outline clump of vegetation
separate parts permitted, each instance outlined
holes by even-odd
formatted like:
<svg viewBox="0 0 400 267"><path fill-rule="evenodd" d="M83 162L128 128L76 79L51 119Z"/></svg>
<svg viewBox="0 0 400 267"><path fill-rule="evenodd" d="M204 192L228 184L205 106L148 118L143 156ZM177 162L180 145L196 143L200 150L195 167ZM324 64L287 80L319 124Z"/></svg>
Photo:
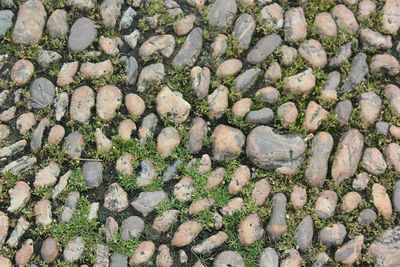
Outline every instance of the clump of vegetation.
<svg viewBox="0 0 400 267"><path fill-rule="evenodd" d="M70 192L74 191L83 192L88 190L89 188L85 180L82 169L81 168L77 168L72 170L72 173L68 180L67 190Z"/></svg>
<svg viewBox="0 0 400 267"><path fill-rule="evenodd" d="M138 246L140 242L139 240L131 238L131 239L126 240L122 239L121 235L114 235L107 243L111 253L119 253L129 257L133 254L134 251Z"/></svg>
<svg viewBox="0 0 400 267"><path fill-rule="evenodd" d="M48 231L51 236L56 239L59 244L64 247L72 240L79 236L81 236L85 243L85 249L82 260L87 262L94 263L95 261L96 249L96 245L104 242L104 238L101 232L99 227L99 223L95 220L89 220L88 216L90 208L90 203L85 197L81 197L78 202L77 207L72 218L69 222L58 222L54 224L49 227Z"/></svg>
<svg viewBox="0 0 400 267"><path fill-rule="evenodd" d="M244 50L240 43L238 42L237 37L233 34L229 34L231 35L228 35L227 43L226 56L229 58L236 58L240 57Z"/></svg>

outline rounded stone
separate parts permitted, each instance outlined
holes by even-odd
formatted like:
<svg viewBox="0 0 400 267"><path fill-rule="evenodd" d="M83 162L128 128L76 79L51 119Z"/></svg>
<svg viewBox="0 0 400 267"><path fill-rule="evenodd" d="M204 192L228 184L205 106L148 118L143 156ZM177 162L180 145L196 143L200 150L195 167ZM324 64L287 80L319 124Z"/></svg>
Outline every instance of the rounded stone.
<svg viewBox="0 0 400 267"><path fill-rule="evenodd" d="M97 32L95 24L90 18L82 17L75 21L71 28L70 34L68 40L68 47L71 51L75 52L79 52L84 50L90 46L93 42L97 36Z"/></svg>
<svg viewBox="0 0 400 267"><path fill-rule="evenodd" d="M122 94L121 90L117 87L112 85L107 85L99 88L96 99L96 103L97 115L102 119L107 122L111 121L115 117L118 110L122 102Z"/></svg>
<svg viewBox="0 0 400 267"><path fill-rule="evenodd" d="M55 94L55 90L54 86L51 81L45 78L41 77L36 79L35 79L30 86L31 102L32 107L38 109L42 109L52 104Z"/></svg>
<svg viewBox="0 0 400 267"><path fill-rule="evenodd" d="M127 109L130 114L138 117L142 116L146 108L144 100L138 95L136 94L130 93L125 96L125 105Z"/></svg>
<svg viewBox="0 0 400 267"><path fill-rule="evenodd" d="M43 243L40 250L41 254L42 257L45 262L50 263L54 261L57 258L58 254L58 246L57 242L54 238L50 237L48 237Z"/></svg>
<svg viewBox="0 0 400 267"><path fill-rule="evenodd" d="M229 76L234 76L238 73L239 73L243 66L243 63L238 59L228 59L220 64L217 69L216 74L219 78L225 78Z"/></svg>
<svg viewBox="0 0 400 267"><path fill-rule="evenodd" d="M30 80L33 74L34 70L34 66L31 61L25 59L21 59L16 62L12 67L10 75L12 80L19 86L21 86L27 84Z"/></svg>
<svg viewBox="0 0 400 267"><path fill-rule="evenodd" d="M48 137L48 143L51 145L56 145L60 143L64 137L65 135L65 130L63 126L59 125L54 125L50 130Z"/></svg>

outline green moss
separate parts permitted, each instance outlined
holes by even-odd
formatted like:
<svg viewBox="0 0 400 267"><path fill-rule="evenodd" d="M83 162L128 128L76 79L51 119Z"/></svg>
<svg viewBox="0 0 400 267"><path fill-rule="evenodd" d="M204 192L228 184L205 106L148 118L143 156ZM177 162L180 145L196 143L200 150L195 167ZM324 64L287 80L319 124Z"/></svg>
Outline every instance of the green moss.
<svg viewBox="0 0 400 267"><path fill-rule="evenodd" d="M137 189L137 179L136 175L132 174L133 175L118 175L118 183L125 191L132 192Z"/></svg>
<svg viewBox="0 0 400 267"><path fill-rule="evenodd" d="M121 235L114 235L107 243L109 247L111 253L116 254L114 253L119 253L129 257L131 256L140 243L140 241L136 239L131 238L133 239L126 240L122 239Z"/></svg>
<svg viewBox="0 0 400 267"><path fill-rule="evenodd" d="M227 39L227 43L226 56L229 58L239 58L243 52L244 50L243 48L238 41L235 35L234 34L230 34Z"/></svg>
<svg viewBox="0 0 400 267"><path fill-rule="evenodd" d="M309 27L313 24L316 15L322 12L330 12L333 7L337 4L337 1L333 0L326 0L322 1L318 0L308 0L310 1L306 1L304 8L306 19Z"/></svg>
<svg viewBox="0 0 400 267"><path fill-rule="evenodd" d="M0 172L0 201L4 201L7 197L8 199L8 190L15 186L16 183L20 180L24 180L21 176L17 175L14 175L9 172Z"/></svg>
<svg viewBox="0 0 400 267"><path fill-rule="evenodd" d="M83 173L82 169L81 168L77 168L72 170L72 173L68 180L67 190L70 192L74 191L83 192L88 190L89 188L86 183Z"/></svg>
<svg viewBox="0 0 400 267"><path fill-rule="evenodd" d="M231 110L228 110L226 113L227 118L229 123L229 125L231 125L242 130L242 131L246 131L250 129L253 125L247 122L246 121L245 117L239 117L235 116Z"/></svg>
<svg viewBox="0 0 400 267"><path fill-rule="evenodd" d="M209 26L208 28L204 29L203 30L203 35L204 39L208 40L209 41L213 41L214 39L220 32L218 28L214 26Z"/></svg>
<svg viewBox="0 0 400 267"><path fill-rule="evenodd" d="M237 236L237 234L231 234L227 242L228 247L232 250L239 252L243 258L246 266L250 267L254 267L258 266L260 260L260 256L266 245L264 241L260 240L249 246L244 246L240 241Z"/></svg>
<svg viewBox="0 0 400 267"><path fill-rule="evenodd" d="M142 33L149 31L150 29L150 25L147 23L145 19L140 19L138 23L138 26L137 26L140 32L144 32Z"/></svg>
<svg viewBox="0 0 400 267"><path fill-rule="evenodd" d="M3 39L0 43L2 47L2 53L20 59L27 59L36 61L39 56L40 52L40 46L37 44L27 46L19 44L14 44L12 41L12 35L11 31L8 31L3 38Z"/></svg>
<svg viewBox="0 0 400 267"><path fill-rule="evenodd" d="M63 247L65 247L69 241L74 239L79 236L81 236L85 243L85 250L82 259L82 261L94 263L96 255L96 245L104 242L103 234L100 229L99 224L96 220L88 220L88 216L90 207L90 203L85 197L81 197L78 202L77 209L75 210L73 218L69 222L65 223L61 222L57 222L49 227L49 232L52 237L56 239L59 244Z"/></svg>
<svg viewBox="0 0 400 267"><path fill-rule="evenodd" d="M32 193L35 196L39 197L41 199L50 199L53 193L53 189L49 187L42 187L38 188L35 188Z"/></svg>
<svg viewBox="0 0 400 267"><path fill-rule="evenodd" d="M163 12L164 8L164 2L161 0L153 0L149 5L145 7L145 11L148 16L153 16L159 13Z"/></svg>
<svg viewBox="0 0 400 267"><path fill-rule="evenodd" d="M160 215L166 211L173 209L175 209L181 211L181 215L183 215L187 213L187 208L186 204L173 197L169 197L161 202L159 204L155 209L155 211L156 215Z"/></svg>
<svg viewBox="0 0 400 267"><path fill-rule="evenodd" d="M352 49L354 53L356 52L358 48L357 46L358 42L356 36L355 36L351 33L342 31L338 31L338 36L333 39L333 38L326 37L318 38L323 46L328 58L332 58L334 56L338 53L341 46L348 42L352 42Z"/></svg>
<svg viewBox="0 0 400 267"><path fill-rule="evenodd" d="M59 164L63 164L65 161L69 160L66 155L63 149L60 148L59 145L52 144L46 143L42 148L38 154L42 165L47 165L52 161L53 161Z"/></svg>

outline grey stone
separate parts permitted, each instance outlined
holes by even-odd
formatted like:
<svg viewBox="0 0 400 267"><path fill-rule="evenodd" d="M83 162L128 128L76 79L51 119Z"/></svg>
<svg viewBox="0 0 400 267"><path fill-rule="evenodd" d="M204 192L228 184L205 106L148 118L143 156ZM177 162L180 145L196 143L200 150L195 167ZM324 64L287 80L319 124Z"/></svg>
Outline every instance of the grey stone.
<svg viewBox="0 0 400 267"><path fill-rule="evenodd" d="M30 225L30 223L22 216L18 218L16 225L12 231L6 243L10 248L16 248L18 245L20 239L24 234L29 227Z"/></svg>
<svg viewBox="0 0 400 267"><path fill-rule="evenodd" d="M343 100L338 102L335 108L335 112L338 119L339 124L342 125L346 125L348 122L350 118L350 116L352 112L352 103L351 101L347 99L348 100Z"/></svg>
<svg viewBox="0 0 400 267"><path fill-rule="evenodd" d="M113 254L110 259L110 267L128 267L128 260L127 256L124 255L119 253L115 253L117 254Z"/></svg>
<svg viewBox="0 0 400 267"><path fill-rule="evenodd" d="M389 129L390 125L388 122L381 121L377 121L379 122L376 122L375 127L377 134L385 136L389 135L388 134Z"/></svg>
<svg viewBox="0 0 400 267"><path fill-rule="evenodd" d="M31 141L30 146L33 153L38 153L40 150L42 146L42 142L43 136L45 129L49 127L50 125L50 123L48 119L47 118L43 118L40 122L35 130L34 130Z"/></svg>
<svg viewBox="0 0 400 267"><path fill-rule="evenodd" d="M312 217L308 215L300 222L295 231L296 238L297 242L297 246L301 251L305 251L311 245L312 241L314 228L313 226L313 222Z"/></svg>
<svg viewBox="0 0 400 267"><path fill-rule="evenodd" d="M68 243L64 250L63 254L65 261L72 263L75 262L80 259L85 249L85 243L82 237L79 236L72 240L68 242Z"/></svg>
<svg viewBox="0 0 400 267"><path fill-rule="evenodd" d="M83 164L82 169L83 173L86 183L89 187L90 188L96 188L100 186L102 182L103 178L103 166L101 162L96 162L88 161Z"/></svg>
<svg viewBox="0 0 400 267"><path fill-rule="evenodd" d="M341 66L343 62L344 62L351 57L352 53L352 51L351 47L352 43L350 42L348 42L341 46L340 46L338 54L330 59L329 62L329 66L332 67L337 67Z"/></svg>
<svg viewBox="0 0 400 267"><path fill-rule="evenodd" d="M333 224L322 229L319 233L318 238L319 242L325 245L330 246L338 246L342 244L347 234L346 228L343 224L339 223L340 224Z"/></svg>
<svg viewBox="0 0 400 267"><path fill-rule="evenodd" d="M336 90L338 87L340 83L340 80L341 76L339 71L334 71L329 73L326 81L324 85L324 90Z"/></svg>
<svg viewBox="0 0 400 267"><path fill-rule="evenodd" d="M124 11L119 24L119 30L129 29L131 27L135 17L136 17L137 13L132 7L129 7Z"/></svg>
<svg viewBox="0 0 400 267"><path fill-rule="evenodd" d="M265 248L261 254L260 258L259 267L278 267L279 265L279 258L277 252L271 247L267 247L269 248Z"/></svg>
<svg viewBox="0 0 400 267"><path fill-rule="evenodd" d="M247 49L249 48L256 25L255 21L251 15L246 13L239 16L236 21L234 26L233 33L238 43L243 49Z"/></svg>
<svg viewBox="0 0 400 267"><path fill-rule="evenodd" d="M211 6L209 9L208 16L208 21L210 25L215 26L220 29L228 29L232 24L236 15L237 11L237 5L235 0L216 0Z"/></svg>
<svg viewBox="0 0 400 267"><path fill-rule="evenodd" d="M127 209L129 205L128 199L128 195L118 183L114 183L109 186L109 187L105 193L104 202L104 207L112 212L119 212L123 211Z"/></svg>
<svg viewBox="0 0 400 267"><path fill-rule="evenodd" d="M124 65L125 69L126 77L125 79L127 84L130 85L134 85L136 82L138 75L138 67L139 67L135 57L131 56L122 56L120 60L123 65Z"/></svg>
<svg viewBox="0 0 400 267"><path fill-rule="evenodd" d="M358 53L358 54L354 56L351 63L351 67L350 72L346 80L343 84L341 88L343 92L350 92L359 84L363 81L365 76L368 74L369 70L367 60L367 55L364 53Z"/></svg>
<svg viewBox="0 0 400 267"><path fill-rule="evenodd" d="M192 154L196 154L196 153L200 152L203 146L204 139L207 135L208 130L207 126L207 122L202 118L201 117L197 117L192 120L191 126L189 131L188 146L189 149Z"/></svg>
<svg viewBox="0 0 400 267"><path fill-rule="evenodd" d="M385 231L370 245L369 250L373 257L374 261L376 267L393 266L400 266L400 226L396 226L396 227L389 229Z"/></svg>
<svg viewBox="0 0 400 267"><path fill-rule="evenodd" d="M0 158L9 157L11 157L20 152L23 151L27 143L27 141L23 139L22 139L8 146L4 146L4 147L0 149Z"/></svg>
<svg viewBox="0 0 400 267"><path fill-rule="evenodd" d="M338 146L332 166L331 175L336 185L339 185L342 181L351 177L356 173L363 151L364 147L364 139L362 135L359 130L355 129L350 129L343 134L339 142Z"/></svg>
<svg viewBox="0 0 400 267"><path fill-rule="evenodd" d="M164 78L165 74L164 64L160 63L156 63L144 67L141 71L138 79L137 86L137 91L140 92L144 92L152 86L152 84L156 83L160 81Z"/></svg>
<svg viewBox="0 0 400 267"><path fill-rule="evenodd" d="M96 0L68 0L68 4L77 8L78 9L88 11L94 8Z"/></svg>
<svg viewBox="0 0 400 267"><path fill-rule="evenodd" d="M397 180L394 187L392 199L394 209L400 211L400 180Z"/></svg>
<svg viewBox="0 0 400 267"><path fill-rule="evenodd" d="M36 79L32 82L30 86L31 102L32 107L36 109L42 109L52 104L55 94L55 90L54 86L51 81L45 78L41 77Z"/></svg>
<svg viewBox="0 0 400 267"><path fill-rule="evenodd" d="M1 172L8 172L14 175L17 175L21 173L29 171L34 166L37 161L37 158L35 157L24 156L11 162L5 166L4 167Z"/></svg>
<svg viewBox="0 0 400 267"><path fill-rule="evenodd" d="M137 45L138 40L140 37L140 33L137 29L130 33L131 34L125 35L123 36L125 41L126 41L131 48L132 49L134 49Z"/></svg>
<svg viewBox="0 0 400 267"><path fill-rule="evenodd" d="M264 169L272 171L275 170L280 173L287 174L292 174L297 172L303 158L306 148L306 144L302 138L298 135L281 135L273 132L273 129L267 126L258 126L251 131L247 138L246 147L246 153L248 158L257 166Z"/></svg>
<svg viewBox="0 0 400 267"><path fill-rule="evenodd" d="M139 239L145 227L145 223L144 222L140 217L136 216L131 216L127 218L121 223L121 236L123 240L128 240L133 238L135 239Z"/></svg>
<svg viewBox="0 0 400 267"><path fill-rule="evenodd" d="M85 145L83 136L78 131L74 131L67 136L65 138L63 147L68 156L73 159L77 159L80 158L82 151L83 153L84 147Z"/></svg>
<svg viewBox="0 0 400 267"><path fill-rule="evenodd" d="M13 24L14 13L12 11L8 10L0 10L0 37L3 37L10 28L11 30L11 28Z"/></svg>
<svg viewBox="0 0 400 267"><path fill-rule="evenodd" d="M272 199L273 207L271 218L266 228L273 241L276 241L280 239L281 235L287 231L286 213L287 198L286 197L283 193L276 193L273 197Z"/></svg>
<svg viewBox="0 0 400 267"><path fill-rule="evenodd" d="M281 44L282 40L280 36L276 34L272 34L267 36L266 36L259 40L253 48L251 48L251 49L247 55L246 59L249 63L253 64L257 64L261 62L274 52Z"/></svg>
<svg viewBox="0 0 400 267"><path fill-rule="evenodd" d="M64 116L69 104L69 100L68 93L64 92L63 92L56 96L56 97L54 105L55 107L55 115L56 121L60 121Z"/></svg>
<svg viewBox="0 0 400 267"><path fill-rule="evenodd" d="M387 169L387 165L382 153L377 148L373 147L374 148L367 148L365 149L363 154L362 163L364 167L365 170L374 175L379 175L383 174L386 170Z"/></svg>
<svg viewBox="0 0 400 267"><path fill-rule="evenodd" d="M200 27L196 27L189 33L184 43L181 48L178 52L173 59L171 63L173 68L177 68L187 66L193 66L197 60L201 52L203 43L202 30Z"/></svg>
<svg viewBox="0 0 400 267"><path fill-rule="evenodd" d="M139 129L139 133L140 145L143 146L146 144L147 138L151 137L153 134L157 126L158 120L157 115L153 114L155 113L150 113L143 118L141 126Z"/></svg>
<svg viewBox="0 0 400 267"><path fill-rule="evenodd" d="M156 191L152 192L141 192L138 196L131 204L131 205L145 217L153 211L158 205L162 201L167 198L167 194L163 191Z"/></svg>
<svg viewBox="0 0 400 267"><path fill-rule="evenodd" d="M42 49L37 60L40 66L44 67L42 68L47 68L51 65L55 63L56 63L62 59L62 56L58 53L54 51L44 50Z"/></svg>
<svg viewBox="0 0 400 267"><path fill-rule="evenodd" d="M180 159L176 159L171 165L167 167L163 174L163 182L167 182L173 179L175 179L179 176L177 176L178 172L178 167L182 164L182 160Z"/></svg>
<svg viewBox="0 0 400 267"><path fill-rule="evenodd" d="M263 125L272 123L274 119L274 115L273 111L269 108L261 108L263 109L252 111L250 111L246 116L245 120L249 123L258 125L262 124Z"/></svg>
<svg viewBox="0 0 400 267"><path fill-rule="evenodd" d="M256 92L256 97L262 101L269 104L273 104L277 102L278 101L280 97L280 93L276 88L272 87L265 87Z"/></svg>
<svg viewBox="0 0 400 267"><path fill-rule="evenodd" d="M328 167L328 163L331 152L333 147L334 141L332 136L327 132L320 132L313 138L311 156L307 167L305 171L305 176L309 185L314 186L322 187L325 181L327 173Z"/></svg>
<svg viewBox="0 0 400 267"><path fill-rule="evenodd" d="M235 78L235 85L236 89L240 92L246 92L252 88L256 83L260 76L262 72L259 68L251 68L242 73Z"/></svg>
<svg viewBox="0 0 400 267"><path fill-rule="evenodd" d="M371 209L367 208L367 209L362 210L359 215L358 219L357 219L360 224L365 224L367 225L373 223L377 219L377 215L375 211Z"/></svg>
<svg viewBox="0 0 400 267"><path fill-rule="evenodd" d="M97 31L94 23L90 18L82 17L75 21L71 28L70 34L68 40L68 47L71 51L75 52L79 52L84 50L88 48L93 42L97 36Z"/></svg>
<svg viewBox="0 0 400 267"><path fill-rule="evenodd" d="M146 159L146 160L141 161L140 166L140 171L137 177L137 185L138 187L142 187L150 184L153 182L157 175L157 173L151 161Z"/></svg>

